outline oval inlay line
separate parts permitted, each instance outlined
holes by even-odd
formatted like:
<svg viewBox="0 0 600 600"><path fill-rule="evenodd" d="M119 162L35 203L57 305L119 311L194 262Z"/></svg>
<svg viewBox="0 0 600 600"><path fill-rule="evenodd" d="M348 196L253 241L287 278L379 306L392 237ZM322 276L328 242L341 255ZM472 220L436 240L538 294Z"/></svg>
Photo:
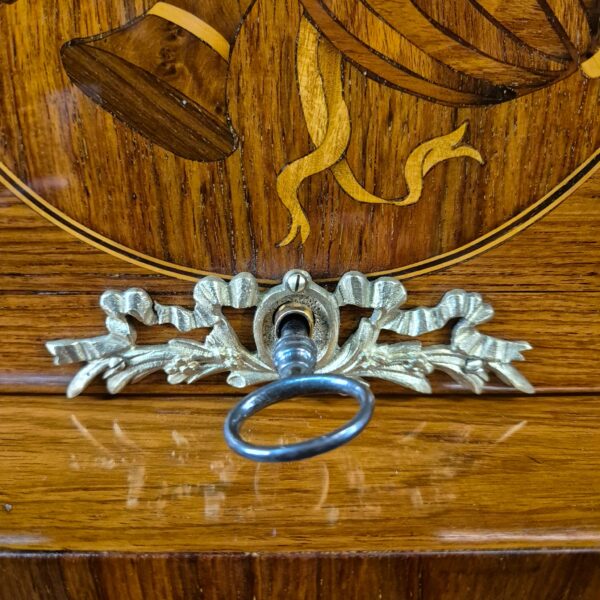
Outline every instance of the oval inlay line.
<svg viewBox="0 0 600 600"><path fill-rule="evenodd" d="M453 250L400 268L366 273L370 277L389 275L404 280L439 270L466 260L497 246L526 228L550 212L560 204L589 178L600 167L600 149L597 149L593 154L547 194L505 223L473 241ZM74 220L45 200L18 178L7 166L0 162L0 183L4 184L14 195L51 222L83 241L120 259L161 274L189 281L196 281L200 276L215 275L228 280L236 274L217 273L186 267L152 257L113 241L97 233ZM274 285L276 280L257 278L260 284ZM337 278L320 278L319 282L337 282ZM353 265L348 265L347 270L351 269Z"/></svg>

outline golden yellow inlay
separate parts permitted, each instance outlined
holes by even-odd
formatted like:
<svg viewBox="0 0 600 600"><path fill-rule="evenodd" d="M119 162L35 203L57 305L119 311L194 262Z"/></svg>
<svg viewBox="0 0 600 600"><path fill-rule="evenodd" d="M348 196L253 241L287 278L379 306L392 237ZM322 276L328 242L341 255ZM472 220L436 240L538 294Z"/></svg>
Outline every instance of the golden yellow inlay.
<svg viewBox="0 0 600 600"><path fill-rule="evenodd" d="M350 123L348 109L342 94L342 81L340 76L341 62L341 54L328 42L319 44L317 35L317 43L311 43L300 37L298 47L298 70L300 89L308 87L304 80L309 76L303 69L313 69L324 77L329 84L326 89L321 88L321 102L315 109L315 119L319 124L319 140L315 141L316 149L307 155L287 165L277 177L277 190L279 197L290 213L292 223L288 234L280 243L281 247L289 244L299 234L303 244L310 233L310 226L298 199L297 190L303 180L334 165L342 156L348 144L350 136ZM315 29L304 18L300 33L308 27ZM300 60L301 55L305 60Z"/></svg>
<svg viewBox="0 0 600 600"><path fill-rule="evenodd" d="M587 77L592 78L600 78L600 50L598 50L592 57L581 63L580 67L582 71Z"/></svg>
<svg viewBox="0 0 600 600"><path fill-rule="evenodd" d="M509 220L486 234L464 245L446 252L400 268L369 272L367 277L376 277L388 275L404 280L436 271L472 258L501 244L545 216L559 205L598 171L600 164L600 148L596 151L545 195ZM5 164L0 161L0 190L3 186L32 209L50 222L84 242L115 257L140 267L174 278L195 282L201 276L212 275L231 280L232 274L218 273L188 267L159 259L112 241L79 223L65 214L35 192L13 173ZM274 279L258 279L259 283L269 285L277 283ZM317 283L336 282L338 278L319 278Z"/></svg>
<svg viewBox="0 0 600 600"><path fill-rule="evenodd" d="M277 190L281 200L288 210L292 221L289 232L280 245L287 245L299 234L303 243L310 233L310 226L298 199L297 190L302 181L312 175L330 167L337 182L348 195L359 202L400 206L407 206L415 203L421 198L424 177L435 165L450 158L469 157L483 164L483 159L479 151L468 145L460 145L467 130L468 122L463 123L451 133L428 140L422 143L409 154L403 171L409 193L404 197L387 199L372 194L359 183L344 155L350 139L351 128L349 112L343 96L341 72L341 55L315 28L307 19L303 17L298 35L297 65L299 89L303 111L309 134L316 148L313 152L287 165L278 176Z"/></svg>
<svg viewBox="0 0 600 600"><path fill-rule="evenodd" d="M173 23L184 29L208 45L227 61L229 61L230 49L229 41L215 29L203 20L184 10L168 3L164 2L158 2L149 10L147 14L157 16Z"/></svg>

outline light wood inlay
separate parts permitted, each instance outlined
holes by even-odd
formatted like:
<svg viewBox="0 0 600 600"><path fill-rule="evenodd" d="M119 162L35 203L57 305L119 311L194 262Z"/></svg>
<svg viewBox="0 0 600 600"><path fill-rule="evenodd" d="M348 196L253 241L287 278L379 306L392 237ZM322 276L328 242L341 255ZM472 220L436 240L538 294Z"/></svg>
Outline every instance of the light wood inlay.
<svg viewBox="0 0 600 600"><path fill-rule="evenodd" d="M403 170L409 194L402 198L386 199L371 193L358 182L344 155L350 138L351 128L348 110L342 95L341 74L340 70L341 62L338 56L331 66L324 57L336 52L332 45L321 36L306 18L301 21L298 37L297 61L298 67L298 82L304 115L311 138L317 150L292 164L302 165L306 161L311 161L322 170L330 167L337 182L348 195L356 201L374 204L390 204L396 206L408 206L419 201L422 195L424 177L435 165L451 158L470 157L483 164L483 159L477 150L467 145L460 145L467 130L468 123L464 123L452 132L421 143L408 156ZM291 231L285 240L286 244L291 242L299 227L302 241L306 241L309 230L305 215L301 212L297 196L297 188L300 182L297 176L294 181L289 181L289 164L278 177L278 193L290 211L292 219ZM302 169L302 178L316 172ZM332 132L337 143L326 149L325 144L331 145Z"/></svg>
<svg viewBox="0 0 600 600"><path fill-rule="evenodd" d="M230 46L226 38L204 21L191 13L166 2L157 2L146 14L160 17L181 27L192 34L215 50L224 60L229 61L230 50Z"/></svg>
<svg viewBox="0 0 600 600"><path fill-rule="evenodd" d="M580 67L582 71L587 77L594 78L600 78L600 49L594 55L582 63Z"/></svg>
<svg viewBox="0 0 600 600"><path fill-rule="evenodd" d="M303 267L319 279L336 279L347 269L409 277L464 260L522 230L540 210L536 203L564 182L576 183L575 171L598 152L600 136L597 115L600 81L584 76L579 66L594 50L596 30L592 6L569 1L548 8L545 28L527 0L522 18L536 35L519 42L523 29L513 24L514 10L489 5L459 11L422 0L419 9L410 1L364 3L357 0L206 1L172 0L169 4L209 24L230 46L229 62L188 30L147 11L152 2L133 5L114 0L93 6L79 20L72 0L20 0L0 10L0 36L10 42L0 47L1 87L0 159L13 174L5 177L37 206L27 187L45 201L54 220L65 214L76 230L124 258L177 277L250 271L263 281L275 281L290 268ZM278 177L293 174L287 167L314 152L318 144L304 113L297 68L297 37L305 13L338 54L350 130L322 164L332 166L283 186L288 205L304 211L303 234L287 245L291 216L278 194ZM469 126L456 151L469 145L483 157L485 165L467 156L440 162L425 175L419 152L406 178L406 166L415 149L458 130L466 122ZM373 204L376 199L403 201L422 183L420 200L409 205ZM395 5L421 13L421 21L393 19ZM470 16L486 26L467 37ZM332 171L345 172L343 190ZM557 196L565 198L575 186L566 185ZM498 79L491 82L485 63Z"/></svg>
<svg viewBox="0 0 600 600"><path fill-rule="evenodd" d="M323 81L323 88L319 89L309 83L310 93L320 94L321 105L317 118L325 116L325 121L320 123L321 134L314 140L317 147L314 151L285 166L277 180L277 191L281 200L290 213L291 223L289 234L280 242L280 246L285 246L292 242L298 235L304 244L310 232L310 226L298 199L297 190L303 180L332 166L341 159L350 139L350 124L348 108L342 96L341 56L332 45L326 42L319 45L315 29L303 18L300 28L301 33L298 40L298 72L300 89L307 86L305 77L306 69L301 62L309 62L317 66ZM307 29L312 30L314 35L301 35ZM308 109L305 104L305 116Z"/></svg>

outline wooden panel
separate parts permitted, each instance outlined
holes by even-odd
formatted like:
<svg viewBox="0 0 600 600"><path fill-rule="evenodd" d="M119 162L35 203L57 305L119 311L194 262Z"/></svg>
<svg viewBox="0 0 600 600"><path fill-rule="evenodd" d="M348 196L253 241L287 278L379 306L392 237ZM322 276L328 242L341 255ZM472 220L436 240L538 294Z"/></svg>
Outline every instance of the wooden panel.
<svg viewBox="0 0 600 600"><path fill-rule="evenodd" d="M596 175L559 207L516 237L482 255L425 277L410 278L406 284L409 291L445 291L452 286L484 292L495 291L575 292L600 291L600 241L597 232L600 227L600 175ZM26 292L47 291L100 293L107 287L143 286L154 292L173 292L188 294L194 283L158 275L97 250L61 230L44 219L0 187L0 241L2 252L0 263L0 290Z"/></svg>
<svg viewBox="0 0 600 600"><path fill-rule="evenodd" d="M237 555L154 555L86 555L2 554L0 558L0 600L88 600L103 599L136 600L223 599L240 600L248 598L248 593L252 588L251 559Z"/></svg>
<svg viewBox="0 0 600 600"><path fill-rule="evenodd" d="M33 553L0 555L1 600L92 600L108 598L123 600L179 600L192 599L220 600L297 600L313 598L324 600L360 600L375 598L383 600L511 600L530 600L537 597L546 600L594 600L600 583L600 555L590 552L573 552L565 554L546 552L441 554L279 555L214 554L210 555L47 554Z"/></svg>
<svg viewBox="0 0 600 600"><path fill-rule="evenodd" d="M515 339L528 339L534 346L521 369L539 391L548 393L598 391L600 372L595 356L600 343L600 323L597 308L600 301L600 241L597 232L600 227L600 177L595 177L576 194L547 217L516 238L482 256L439 273L406 281L410 305L436 302L446 290L459 287L484 293L496 308L496 318L484 328L491 333ZM76 366L55 368L42 344L49 339L97 335L103 330L103 314L98 307L98 296L107 288L145 287L156 297L186 306L191 304L191 283L155 275L93 249L51 225L18 200L5 196L0 198L0 246L4 250L0 266L0 322L4 334L10 341L3 353L4 362L0 370L0 388L5 394L13 391L62 393ZM231 393L221 376L193 386L167 387L162 376L157 375L127 391L132 393L177 394ZM251 313L230 313L243 342L251 341ZM457 387L446 376L434 376L435 392L458 392ZM342 325L345 336L354 326L360 314L347 310ZM376 393L406 393L394 386L376 382ZM151 333L157 340L176 334L170 327ZM488 389L494 392L503 389L495 382ZM447 331L428 339L443 340ZM92 391L101 392L103 387L96 385Z"/></svg>
<svg viewBox="0 0 600 600"><path fill-rule="evenodd" d="M0 447L0 599L143 598L299 598L461 600L596 599L600 585L600 369L597 358L600 351L600 149L597 8L592 0L523 1L518 9L503 1L373 0L178 0L156 4L151 0L0 0L0 183L0 270ZM159 374L110 401L98 383L83 397L68 401L61 393L77 367L54 368L43 344L47 339L93 335L103 330L97 296L106 288L146 287L157 299L190 306L192 283L201 272L233 274L244 269L270 280L292 267L304 267L330 283L346 269L395 273L406 279L410 305L435 303L444 291L458 287L484 293L497 311L484 331L534 344L521 368L539 393L526 398L493 381L482 398L468 395L443 375L433 378L434 395L423 398L383 382L373 385L378 398L376 413L365 433L344 448L302 463L267 465L248 462L229 451L222 436L223 419L239 396L219 378L172 389ZM302 399L272 407L244 431L253 442L284 443L321 434L351 417L355 408L349 400ZM228 312L243 342L251 342L251 312ZM361 314L344 310L342 329L347 336ZM174 329L140 333L143 342L171 337ZM447 331L428 336L426 342L444 341Z"/></svg>
<svg viewBox="0 0 600 600"><path fill-rule="evenodd" d="M516 365L540 393L600 391L600 366L597 359L600 348L600 292L552 294L490 292L485 295L495 308L497 316L481 329L497 337L528 340L535 348L525 354L526 361ZM53 366L51 357L43 343L51 339L87 337L103 334L105 314L98 308L98 297L88 294L0 294L0 327L9 341L3 352L3 364L0 368L0 393L18 392L63 393L70 379L82 365ZM122 393L187 394L240 393L227 386L224 375L216 375L191 385L169 386L163 374L157 374L125 389ZM141 328L140 343L165 343L172 337L202 339L204 333L181 334L171 327ZM252 311L227 310L227 314L244 344L253 347ZM341 330L343 340L349 336L365 311L344 309ZM461 389L451 378L436 372L431 378L437 392L455 393ZM430 305L439 301L441 294L416 292L408 297L411 305ZM415 393L389 383L374 380L373 387L377 394L411 394ZM421 338L426 343L449 343L449 327ZM161 302L181 304L190 308L190 297L155 294L155 298ZM484 392L519 393L505 387L499 380L492 379ZM383 333L381 341L405 339L391 333ZM101 380L89 390L96 393L103 393L105 389Z"/></svg>
<svg viewBox="0 0 600 600"><path fill-rule="evenodd" d="M600 446L597 433L600 426L600 396L448 398L380 399L370 426L350 444L321 457L298 463L260 465L231 454L222 437L222 422L234 399L227 396L196 399L131 397L107 403L91 396L69 401L57 397L16 395L0 397L0 419L2 423L3 468L0 474L0 548L5 550L184 551L296 552L301 551L411 551L536 548L597 548L600 540ZM289 441L319 434L349 418L356 408L350 401L302 400L272 407L246 433L255 442Z"/></svg>
<svg viewBox="0 0 600 600"><path fill-rule="evenodd" d="M522 42L507 15L503 23L474 2L438 2L330 0L174 1L171 11L185 11L183 19L159 16L150 0L108 1L22 0L0 6L0 35L8 42L0 46L1 114L0 178L49 218L94 243L174 276L192 278L207 272L229 275L247 269L266 281L279 277L289 268L304 267L318 277L338 277L347 269L408 275L463 260L518 233L566 197L600 164L600 126L596 118L600 85L595 69L578 68L597 51L586 9L576 0L544 2L546 26L535 30L542 41ZM557 39L564 49L556 57L545 52Z"/></svg>

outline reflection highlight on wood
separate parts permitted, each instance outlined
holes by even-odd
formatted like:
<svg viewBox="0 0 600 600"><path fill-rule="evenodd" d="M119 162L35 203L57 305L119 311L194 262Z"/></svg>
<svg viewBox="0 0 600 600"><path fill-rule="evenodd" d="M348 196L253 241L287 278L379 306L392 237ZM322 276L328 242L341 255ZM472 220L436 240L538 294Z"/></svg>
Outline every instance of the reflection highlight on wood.
<svg viewBox="0 0 600 600"><path fill-rule="evenodd" d="M236 398L224 395L200 398L131 396L110 400L88 395L71 401L55 396L0 396L3 443L8 447L0 477L0 548L5 550L88 551L276 552L431 551L531 548L597 548L600 537L600 481L592 475L600 468L600 448L596 441L600 417L600 399L594 396L488 397L379 398L374 417L362 435L343 448L309 461L261 466L231 453L222 437L222 421ZM354 403L339 399L330 402L312 398L274 406L252 423L251 439L257 443L288 442L324 432L353 415Z"/></svg>
<svg viewBox="0 0 600 600"><path fill-rule="evenodd" d="M471 590L469 600L530 600L547 588L546 599L596 600L599 583L598 538L600 534L597 431L600 426L598 351L600 275L598 269L599 179L598 175L557 211L511 242L469 263L411 282L416 304L424 303L452 285L481 290L498 301L498 332L531 333L536 340L533 378L555 388L537 397L387 396L383 391L365 440L358 439L338 454L302 464L258 467L229 454L221 438L222 419L237 398L211 382L212 395L173 396L158 379L133 395L111 399L100 393L72 402L62 396L67 373L56 377L41 342L51 336L91 334L103 323L96 296L107 287L147 286L174 303L189 295L190 284L151 274L82 245L0 189L0 306L0 329L13 343L2 359L0 413L4 451L0 482L0 571L6 600L31 600L51 576L46 599L91 597L129 598L140 585L139 600L170 598L166 585L177 599L178 584L205 594L234 596L247 588L257 599L326 597L341 600L364 600L380 589L384 598L411 599L426 590L431 600L464 600L464 589ZM354 406L343 401L319 402L312 399L275 407L252 425L257 441L313 434L353 413ZM251 314L237 324L242 336L250 336ZM65 548L85 548L95 554L79 556L63 552ZM128 550L141 554L127 556L95 553ZM39 396L25 396L26 386L37 386ZM348 328L355 318L345 313L343 320ZM145 554L162 550L181 554ZM76 321L66 315L81 310Z"/></svg>

